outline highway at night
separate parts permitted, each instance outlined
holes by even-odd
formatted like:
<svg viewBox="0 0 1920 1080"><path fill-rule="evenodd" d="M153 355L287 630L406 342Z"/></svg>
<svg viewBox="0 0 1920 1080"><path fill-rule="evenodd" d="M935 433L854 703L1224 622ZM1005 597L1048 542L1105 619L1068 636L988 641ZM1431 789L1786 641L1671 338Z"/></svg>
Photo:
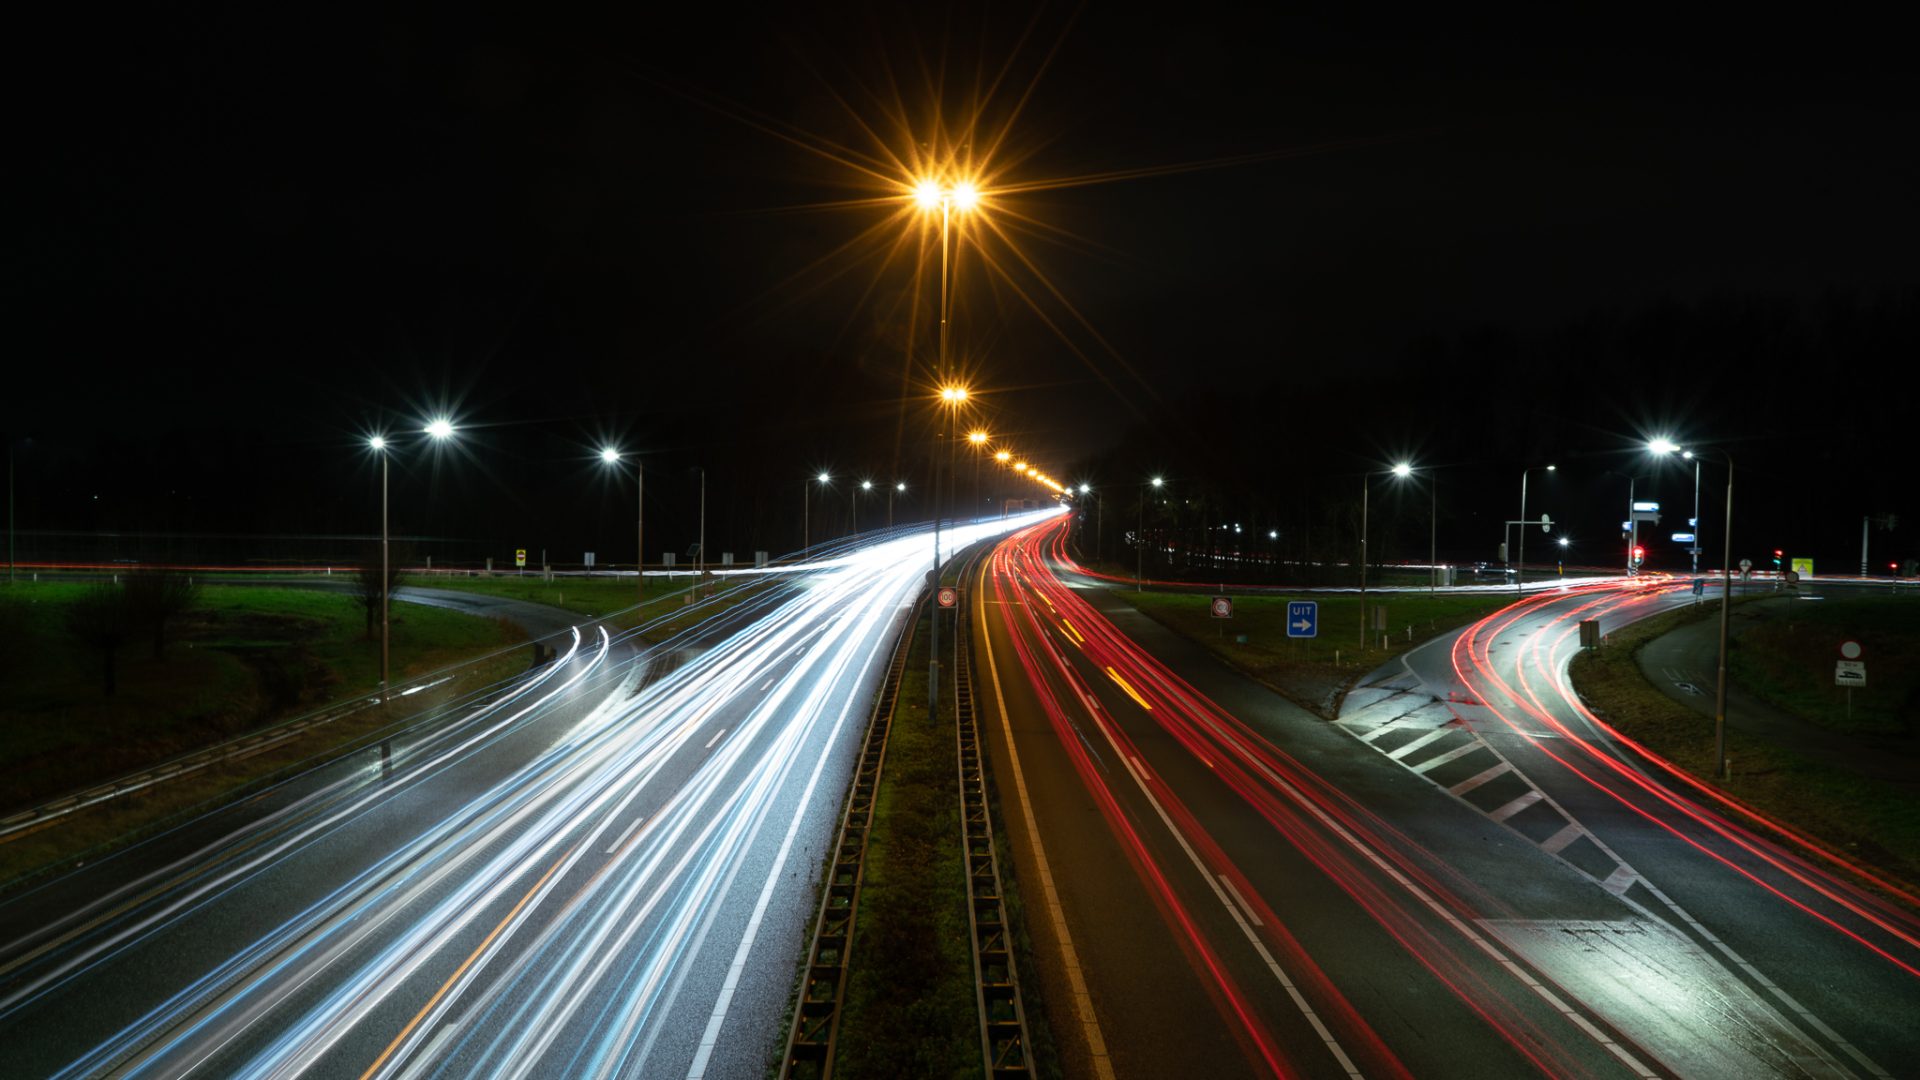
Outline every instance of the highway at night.
<svg viewBox="0 0 1920 1080"><path fill-rule="evenodd" d="M0 1030L11 1076L408 1076L453 1073L496 1076L744 1076L764 1068L779 1038L826 835L877 678L933 554L928 532L911 529L885 541L843 546L771 584L747 604L654 647L583 625L555 662L450 714L425 716L379 751L361 752L11 899L0 910ZM999 522L950 530L951 542L966 543L1011 527Z"/></svg>
<svg viewBox="0 0 1920 1080"><path fill-rule="evenodd" d="M1893 885L1769 829L1609 740L1561 678L1581 617L1609 627L1693 599L1663 579L1581 586L1536 595L1412 653L1352 693L1336 724L1315 718L1076 575L1057 522L1001 543L975 591L980 675L1001 796L1068 1071L1084 1075L1297 1075L1894 1076L1911 1074L1920 1053L1910 1020L1920 1006L1920 923L1872 890Z"/></svg>

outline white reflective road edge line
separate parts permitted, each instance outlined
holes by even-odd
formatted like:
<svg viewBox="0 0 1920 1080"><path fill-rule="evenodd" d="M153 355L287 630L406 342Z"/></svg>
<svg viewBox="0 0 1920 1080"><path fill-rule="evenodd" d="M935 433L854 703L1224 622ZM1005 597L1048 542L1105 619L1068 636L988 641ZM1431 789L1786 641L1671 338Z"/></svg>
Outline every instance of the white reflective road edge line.
<svg viewBox="0 0 1920 1080"><path fill-rule="evenodd" d="M1039 833L1013 734L989 634L982 643L981 654L986 657L996 704L1008 752L1015 787L1027 828L1028 838L1037 866L1044 903L1061 949L1075 1011L1080 1021L1095 1075L1103 1080L1114 1080L1115 1074L1093 1006L1080 962L1065 920L1064 912ZM985 626L984 589L975 587L976 618Z"/></svg>

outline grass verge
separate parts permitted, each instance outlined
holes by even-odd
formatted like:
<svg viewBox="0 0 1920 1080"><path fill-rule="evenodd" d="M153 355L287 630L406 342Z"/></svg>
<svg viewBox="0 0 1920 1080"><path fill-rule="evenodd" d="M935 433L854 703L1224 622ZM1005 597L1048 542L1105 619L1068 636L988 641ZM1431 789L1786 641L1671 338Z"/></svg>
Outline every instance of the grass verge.
<svg viewBox="0 0 1920 1080"><path fill-rule="evenodd" d="M1920 803L1900 788L1815 761L1749 735L1730 724L1726 749L1734 777L1719 786L1758 810L1812 836L1840 852L1906 882L1920 882ZM1569 674L1577 691L1609 725L1694 776L1707 779L1713 772L1713 720L1672 700L1645 680L1635 655L1643 644L1689 621L1715 616L1718 607L1708 605L1655 616L1610 634L1608 648L1581 654L1573 662ZM1735 656L1746 647L1744 634Z"/></svg>
<svg viewBox="0 0 1920 1080"><path fill-rule="evenodd" d="M1742 630L1738 646L1729 658L1730 674L1742 688L1799 717L1838 732L1920 736L1920 600L1891 596L1868 598L1827 597L1816 603L1795 602L1752 609L1756 619ZM1846 690L1834 685L1834 671L1841 641L1857 641L1872 677L1867 686L1854 690L1850 708Z"/></svg>
<svg viewBox="0 0 1920 1080"><path fill-rule="evenodd" d="M1112 593L1171 629L1208 648L1232 666L1254 676L1297 703L1330 720L1338 711L1340 700L1354 680L1401 653L1515 601L1512 594L1388 594L1368 598L1369 608L1385 608L1388 631L1372 631L1365 646L1359 641L1360 599L1357 595L1309 595L1290 599L1312 599L1319 604L1316 638L1287 638L1287 596L1233 596L1232 619L1213 619L1208 595L1114 589Z"/></svg>
<svg viewBox="0 0 1920 1080"><path fill-rule="evenodd" d="M121 648L118 692L109 697L101 691L98 658L73 643L62 630L64 607L91 585L49 582L15 586L4 598L10 631L30 634L31 664L14 655L0 689L0 806L16 810L84 789L370 690L378 682L378 641L364 638L364 615L349 596L306 589L247 586L208 588L178 621L165 652L156 659L144 640ZM362 709L246 758L205 768L144 791L72 813L0 841L0 882L12 882L32 870L98 851L295 765L316 759L437 702L524 670L529 657L518 649L459 672L452 680L394 706ZM517 625L403 602L392 609L392 665L396 681L472 661L525 639Z"/></svg>
<svg viewBox="0 0 1920 1080"><path fill-rule="evenodd" d="M982 1076L978 1020L970 952L965 865L960 842L961 808L957 784L957 754L950 697L943 696L939 718L929 718L927 706L928 624L923 620L915 635L892 724L869 838L847 990L837 1041L835 1074L851 1078Z"/></svg>
<svg viewBox="0 0 1920 1080"><path fill-rule="evenodd" d="M631 579L562 578L548 583L536 575L503 574L492 577L440 575L409 582L420 587L462 591L554 607L595 618L605 618L610 625L630 630L671 614L676 604L688 608L687 618L672 618L660 626L648 629L642 636L649 641L659 641L723 608L757 595L765 585L761 579L714 578L701 590L700 597L719 597L722 604L693 611L691 604L696 598L691 577L645 579L644 598Z"/></svg>

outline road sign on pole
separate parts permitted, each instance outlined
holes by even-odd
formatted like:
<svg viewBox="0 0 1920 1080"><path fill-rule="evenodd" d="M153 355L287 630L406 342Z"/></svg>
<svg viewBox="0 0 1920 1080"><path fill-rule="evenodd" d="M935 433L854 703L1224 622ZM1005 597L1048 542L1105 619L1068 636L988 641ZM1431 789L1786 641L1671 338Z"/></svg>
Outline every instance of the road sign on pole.
<svg viewBox="0 0 1920 1080"><path fill-rule="evenodd" d="M1287 624L1287 637L1292 638L1313 638L1317 636L1318 605L1316 601L1290 601L1288 605Z"/></svg>
<svg viewBox="0 0 1920 1080"><path fill-rule="evenodd" d="M937 590L936 597L939 608L950 609L957 607L958 591L954 586L943 586Z"/></svg>
<svg viewBox="0 0 1920 1080"><path fill-rule="evenodd" d="M1867 685L1865 661L1847 660L1836 661L1835 685L1848 688L1863 687Z"/></svg>
<svg viewBox="0 0 1920 1080"><path fill-rule="evenodd" d="M515 560L517 568L524 568L527 564L527 553L526 549L516 549L515 556Z"/></svg>
<svg viewBox="0 0 1920 1080"><path fill-rule="evenodd" d="M1841 655L1848 660L1856 660L1862 655L1862 649L1858 642L1848 639L1841 644L1840 649Z"/></svg>
<svg viewBox="0 0 1920 1080"><path fill-rule="evenodd" d="M1226 596L1214 596L1210 604L1210 613L1213 618L1220 619L1228 619L1232 618L1233 603L1231 598Z"/></svg>

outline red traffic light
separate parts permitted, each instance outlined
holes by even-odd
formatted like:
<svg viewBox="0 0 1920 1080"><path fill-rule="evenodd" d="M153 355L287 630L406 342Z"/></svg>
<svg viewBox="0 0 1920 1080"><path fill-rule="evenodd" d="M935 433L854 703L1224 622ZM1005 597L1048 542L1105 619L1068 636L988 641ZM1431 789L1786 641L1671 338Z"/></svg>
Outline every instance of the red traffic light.
<svg viewBox="0 0 1920 1080"><path fill-rule="evenodd" d="M1772 552L1775 559L1779 559L1783 557L1784 553L1782 549L1776 549Z"/></svg>
<svg viewBox="0 0 1920 1080"><path fill-rule="evenodd" d="M1645 554L1645 548L1642 546L1635 546L1633 549L1633 556L1635 560L1640 560L1644 558Z"/></svg>

